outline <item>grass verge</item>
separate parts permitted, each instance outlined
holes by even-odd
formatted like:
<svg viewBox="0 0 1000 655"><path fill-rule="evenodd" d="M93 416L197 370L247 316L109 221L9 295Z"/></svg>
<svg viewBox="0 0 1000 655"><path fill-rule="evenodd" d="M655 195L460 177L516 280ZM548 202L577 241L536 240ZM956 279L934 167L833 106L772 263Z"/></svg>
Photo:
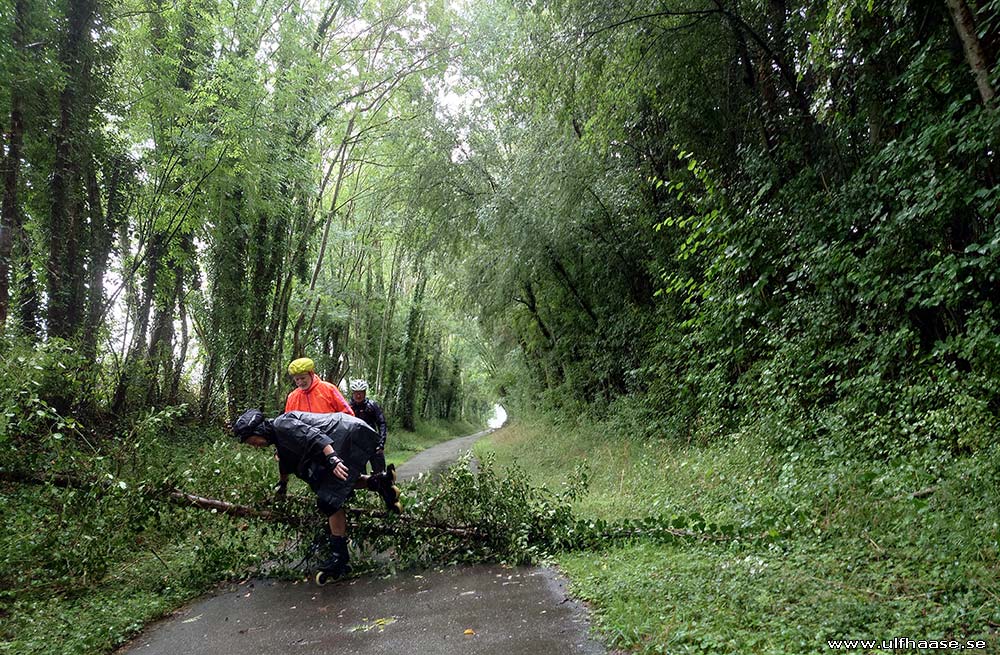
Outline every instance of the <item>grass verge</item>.
<svg viewBox="0 0 1000 655"><path fill-rule="evenodd" d="M596 631L612 647L643 653L829 653L831 639L984 640L986 647L962 652L1000 652L1000 563L1000 450L995 448L975 456L955 457L926 452L888 463L825 457L807 449L776 452L749 435L734 435L724 444L702 447L608 436L607 425L569 428L538 418L521 421L496 433L476 447L478 456L492 451L498 464L519 465L534 482L558 490L577 472L590 482L573 505L577 516L609 520L657 515L703 517L706 521L737 525L741 536L716 543L692 540L660 545L641 541L591 551L564 553L556 561L570 578L572 592L591 603ZM892 652L877 646L864 652Z"/></svg>

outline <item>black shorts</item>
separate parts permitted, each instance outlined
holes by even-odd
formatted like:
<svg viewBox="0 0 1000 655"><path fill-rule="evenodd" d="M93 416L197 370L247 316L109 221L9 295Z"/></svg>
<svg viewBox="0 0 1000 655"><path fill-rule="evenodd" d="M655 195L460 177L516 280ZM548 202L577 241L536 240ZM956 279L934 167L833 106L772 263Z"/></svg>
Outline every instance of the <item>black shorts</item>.
<svg viewBox="0 0 1000 655"><path fill-rule="evenodd" d="M317 496L317 507L324 515L329 516L337 512L353 494L355 484L362 471L350 468L347 480L341 480L335 477L329 468L316 466L311 470L308 482L312 490Z"/></svg>
<svg viewBox="0 0 1000 655"><path fill-rule="evenodd" d="M376 443L365 434L356 440L349 436L342 440L334 438L334 448L343 460L348 469L348 476L346 480L337 479L328 466L315 465L311 466L307 482L317 496L317 508L328 517L340 510L353 494L355 484L360 476L365 473L367 463L375 451Z"/></svg>

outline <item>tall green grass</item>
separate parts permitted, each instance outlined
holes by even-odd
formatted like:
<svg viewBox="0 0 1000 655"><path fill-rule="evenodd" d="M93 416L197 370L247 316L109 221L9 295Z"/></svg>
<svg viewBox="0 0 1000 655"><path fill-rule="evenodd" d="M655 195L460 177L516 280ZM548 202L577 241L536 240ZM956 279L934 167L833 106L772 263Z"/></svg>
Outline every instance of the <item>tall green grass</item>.
<svg viewBox="0 0 1000 655"><path fill-rule="evenodd" d="M802 449L774 450L760 437L739 434L707 448L660 440L635 441L609 423L579 427L533 418L505 428L477 446L480 456L492 451L499 463L518 463L535 483L557 489L569 481L578 465L588 478L588 488L573 504L578 516L610 519L700 514L709 522L736 524L742 537L719 542L685 541L666 545L641 542L560 556L557 561L570 577L574 593L592 603L596 630L614 647L645 653L826 653L828 638L984 639L990 644L985 652L1000 652L1000 622L1000 448L958 457L930 450L892 461L874 462Z"/></svg>

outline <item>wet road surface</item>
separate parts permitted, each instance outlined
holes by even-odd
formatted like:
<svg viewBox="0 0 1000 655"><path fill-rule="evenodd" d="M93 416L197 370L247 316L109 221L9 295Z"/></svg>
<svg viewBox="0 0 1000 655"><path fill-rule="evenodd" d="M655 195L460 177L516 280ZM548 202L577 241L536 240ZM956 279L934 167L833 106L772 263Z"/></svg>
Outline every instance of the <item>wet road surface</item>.
<svg viewBox="0 0 1000 655"><path fill-rule="evenodd" d="M508 568L482 565L407 572L386 578L356 578L320 587L308 582L257 580L224 586L212 596L201 599L152 626L118 652L135 655L281 655L297 653L347 653L359 655L464 654L526 655L601 654L608 652L588 635L586 609L566 596L564 579L554 569L534 567ZM490 430L440 444L421 453L400 467L399 478L404 482L422 473L440 472Z"/></svg>
<svg viewBox="0 0 1000 655"><path fill-rule="evenodd" d="M258 581L232 586L213 597L190 606L135 640L126 652L136 655L275 655L291 653L412 654L439 654L494 653L506 655L547 655L605 653L599 644L587 638L585 613L579 605L566 599L562 580L549 569L526 567L508 569L496 566L475 566L402 574L386 579L361 578L319 587L303 582Z"/></svg>

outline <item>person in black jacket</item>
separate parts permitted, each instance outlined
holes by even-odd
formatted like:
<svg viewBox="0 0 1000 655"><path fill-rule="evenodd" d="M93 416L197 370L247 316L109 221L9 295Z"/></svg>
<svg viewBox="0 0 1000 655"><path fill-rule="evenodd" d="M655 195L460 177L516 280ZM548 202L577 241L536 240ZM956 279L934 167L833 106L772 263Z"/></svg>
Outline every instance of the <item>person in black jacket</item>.
<svg viewBox="0 0 1000 655"><path fill-rule="evenodd" d="M275 446L279 465L279 480L276 489L278 499L285 497L289 473L293 473L307 482L317 497L317 507L328 517L330 556L318 566L317 582L321 584L327 580L345 575L349 572L346 516L343 506L357 487L379 492L390 511L400 513L399 491L395 484L394 466L378 474L364 475L366 464L374 453L379 442L379 436L365 421L343 413L314 413L293 411L281 415L272 420L266 419L260 410L252 409L241 415L232 428L239 441L258 448Z"/></svg>
<svg viewBox="0 0 1000 655"><path fill-rule="evenodd" d="M382 410L378 403L366 397L368 386L366 380L354 380L350 385L352 396L350 402L351 409L357 417L362 419L371 427L378 432L380 438L375 453L370 460L373 473L378 473L386 470L386 462L384 453L387 435L387 424Z"/></svg>

